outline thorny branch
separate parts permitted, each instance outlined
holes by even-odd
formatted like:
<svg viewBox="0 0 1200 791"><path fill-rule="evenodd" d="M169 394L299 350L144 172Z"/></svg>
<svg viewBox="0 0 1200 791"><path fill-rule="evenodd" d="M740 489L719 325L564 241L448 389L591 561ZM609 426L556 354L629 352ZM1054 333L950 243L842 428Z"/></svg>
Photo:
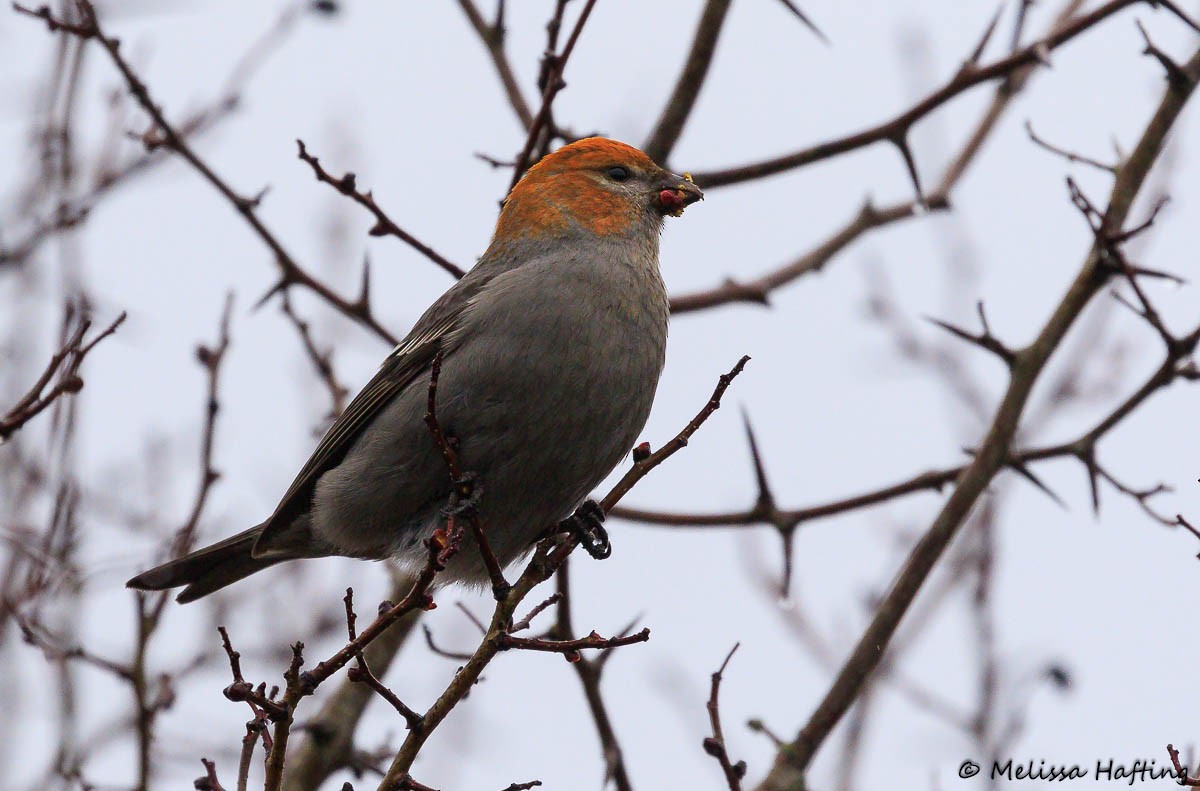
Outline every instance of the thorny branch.
<svg viewBox="0 0 1200 791"><path fill-rule="evenodd" d="M434 704L424 713L422 726L409 731L380 786L381 791L395 787L406 778L418 753L430 735L470 690L484 669L502 648L502 635L508 634L516 608L532 589L551 576L578 544L578 539L574 534L558 539L546 539L540 543L531 560L504 599L498 602L486 634L471 658L459 671ZM731 382L741 371L748 359L743 357L729 373L721 376L711 398L683 430L656 452L640 458L599 504L605 511L609 510L643 477L683 447L699 428L720 406L721 398Z"/></svg>
<svg viewBox="0 0 1200 791"><path fill-rule="evenodd" d="M1161 5L1177 16L1194 26L1179 9L1160 0L1110 0L1092 11L1063 22L1041 39L987 65L980 65L978 61L994 28L990 26L974 52L945 83L912 106L890 120L864 130L812 146L787 155L729 169L693 173L696 183L706 189L729 185L777 174L880 142L887 142L896 147L904 159L919 196L920 188L907 138L916 123L952 99L977 85L997 79L1007 79L1020 69L1048 61L1049 54L1106 19L1131 6L1142 3L1157 7Z"/></svg>
<svg viewBox="0 0 1200 791"><path fill-rule="evenodd" d="M82 23L65 26L54 18L47 6L35 11L14 2L14 8L21 13L45 19L52 29L98 42L122 76L130 93L154 123L143 136L143 142L149 148L165 147L179 155L228 201L272 253L273 258L281 273L280 279L262 299L266 299L293 286L302 286L312 291L338 311L368 328L379 337L394 346L399 341L374 318L365 290L354 302L341 297L302 268L258 215L258 208L263 195L248 197L238 193L203 160L197 155L183 134L167 120L165 113L152 97L147 87L120 51L120 42L103 31L91 0L75 0L82 17Z"/></svg>
<svg viewBox="0 0 1200 791"><path fill-rule="evenodd" d="M1104 264L1104 244L1094 243L1073 283L1033 343L1019 351L1007 389L974 459L955 481L955 488L924 536L917 542L861 638L826 695L795 739L779 752L774 767L760 786L761 791L796 788L801 784L810 761L857 696L869 675L875 670L904 614L981 493L1004 465L1011 452L1010 447L1031 390L1045 364L1082 311L1105 286L1112 273ZM1100 228L1106 238L1119 236L1133 202L1162 149L1164 140L1184 107L1195 83L1194 78L1186 87L1169 86L1136 148L1119 169ZM1200 51L1196 52L1183 68L1192 78L1200 76Z"/></svg>
<svg viewBox="0 0 1200 791"><path fill-rule="evenodd" d="M767 306L772 292L804 276L821 270L831 259L868 232L899 221L924 215L920 201L916 199L881 207L868 198L849 220L808 252L752 280L740 281L731 277L715 288L671 297L672 314L702 311L726 304L745 302ZM949 210L951 193L975 159L986 140L996 128L1005 110L1024 87L1038 65L1037 61L1015 67L995 89L992 100L943 172L935 188L924 197L924 209L932 212ZM1069 0L1050 27L1052 32L1069 23L1084 1Z"/></svg>
<svg viewBox="0 0 1200 791"><path fill-rule="evenodd" d="M360 660L365 649L403 615L435 606L429 592L433 579L459 547L461 531L448 524L427 541L428 559L412 588L400 603L382 609L373 623L356 635L349 591L346 598L347 626L352 636L345 646L310 670L303 670L303 643L294 644L292 662L285 676L286 684L281 697L266 690L265 684L254 685L243 678L238 654L233 648L224 629L220 629L234 681L225 691L226 698L247 701L256 712L260 710L274 723L273 742L268 756L265 788L270 791L282 788L287 745L295 711L302 699L313 694L322 683L353 660ZM509 648L556 651L569 656L584 648L609 648L647 640L648 632L606 640L593 634L580 640L547 641L512 637L513 612L532 588L549 578L578 544L574 536L542 541L521 577L498 602L488 632L472 656L435 703L423 715L397 706L408 722L408 734L379 788L394 789L412 781L407 772L426 739L470 690L485 666L500 652ZM684 446L688 440L719 407L721 396L749 359L744 357L730 372L721 376L712 396L699 413L658 452L641 458L603 501L603 507L611 508L635 483ZM436 398L436 379L434 375L430 398ZM395 707L396 696L383 695Z"/></svg>
<svg viewBox="0 0 1200 791"><path fill-rule="evenodd" d="M92 209L109 193L166 160L166 151L160 146L146 147L138 154L119 160L116 149L124 131L125 113L114 95L106 140L101 146L91 183L84 193L61 201L48 216L34 222L17 241L0 245L0 266L22 264L35 254L45 242L59 233L77 227L89 217ZM209 131L240 108L242 92L254 73L285 40L285 34L293 28L298 16L298 5L287 6L270 28L249 47L232 68L220 95L176 124L180 137L191 140ZM44 6L33 15L45 19L51 14Z"/></svg>
<svg viewBox="0 0 1200 791"><path fill-rule="evenodd" d="M790 509L778 507L762 472L763 467L751 433L751 451L760 485L754 506L741 511L718 513L670 513L623 507L614 510L614 515L649 525L680 527L723 527L760 524L772 525L786 538L802 525L818 520L885 503L897 498L923 492L940 492L948 486L955 485L974 462L924 472L899 482L858 494L810 506ZM1177 381L1192 381L1198 377L1188 362L1200 344L1200 326L1175 339L1158 368L1148 376L1138 388L1090 428L1072 440L1023 449L1012 448L1005 457L1001 466L1029 476L1028 464L1059 459L1074 459L1083 464L1088 473L1094 509L1099 510L1099 480L1104 480L1120 492L1137 499L1147 513L1165 525L1176 522L1149 509L1145 501L1162 490L1158 486L1148 490L1139 490L1125 485L1098 461L1097 448L1102 440L1153 395ZM785 546L786 558L791 558Z"/></svg>
<svg viewBox="0 0 1200 791"><path fill-rule="evenodd" d="M364 192L358 190L354 173L347 172L340 178L335 178L322 167L318 158L309 154L303 141L297 138L298 157L311 167L317 180L330 185L338 192L367 209L375 218L375 225L368 231L369 235L377 237L388 235L398 238L423 255L445 271L456 278L461 278L466 272L442 256L430 247L417 239L395 223L378 204L370 191ZM364 281L364 295L366 286Z"/></svg>
<svg viewBox="0 0 1200 791"><path fill-rule="evenodd" d="M956 481L970 465L962 464L921 473L903 481L856 495L802 508L782 509L768 505L759 505L743 511L705 514L656 512L624 507L615 510L614 515L652 525L695 527L721 527L755 524L768 524L790 531L802 524L864 508L878 505L896 498L922 492L939 492ZM1093 452L1095 445L1125 417L1152 394L1176 379L1188 378L1178 359L1172 359L1157 371L1134 393L1095 426L1072 441L1011 452L1005 463L1009 467L1023 466L1030 462L1072 457ZM1191 333L1184 340L1194 339L1197 333ZM764 499L760 489L758 503Z"/></svg>
<svg viewBox="0 0 1200 791"><path fill-rule="evenodd" d="M978 64L996 26L994 21L960 71L941 88L893 120L856 135L851 135L790 156L810 159L781 167L794 167L877 142L888 142L897 148L912 179L917 199L878 210L868 202L851 222L808 255L757 280L746 284L730 281L716 290L674 299L675 312L696 310L734 301L753 301L765 304L772 290L810 271L814 271L864 233L903 218L919 214L923 202L926 208L939 210L949 208L949 193L992 129L1004 108L1038 63L1045 61L1050 51L1136 1L1111 2L1082 17L1069 18L1082 3L1073 1L1048 36L1024 48L1019 47L1028 1L1021 1L1009 56L986 67ZM1020 450L1007 446L998 458L988 440L972 454L970 463L922 474L901 483L851 498L802 509L780 509L766 483L765 470L752 433L750 438L760 493L755 507L730 515L649 514L619 509L620 514L664 522L699 525L767 523L776 527L788 542L800 524L921 490L941 490L948 485L956 485L955 497L975 470L990 467L992 475L1006 466L1038 483L1026 465L1051 458L1075 458L1086 466L1095 504L1098 509L1098 481L1102 479L1121 492L1138 500L1147 511L1159 518L1146 503L1159 489L1139 489L1122 483L1095 460L1098 441L1154 393L1178 379L1197 379L1194 366L1187 361L1200 339L1200 328L1186 335L1176 336L1167 329L1138 285L1138 278L1155 274L1127 262L1119 245L1140 228L1121 231L1121 221L1110 224L1110 217L1127 213L1128 205L1116 210L1112 201L1107 211L1080 209L1093 223L1097 255L1104 260L1095 267L1107 277L1122 277L1133 290L1137 305L1129 305L1161 335L1168 350L1163 364L1145 384L1092 429L1071 442ZM371 671L372 666L382 675L381 665L372 659L369 666L364 653L379 646L402 629L396 620L412 623L410 617L433 605L427 591L437 568L457 546L457 537L448 532L437 537L438 547L430 546L430 564L434 569L422 586L421 578L409 589L400 605L387 605L380 616L363 634L355 635L355 619L348 591L346 605L350 642L343 649L309 673L304 673L301 647L297 643L283 696L245 682L231 646L225 641L240 698L250 703L255 718L248 723L239 770L239 787L244 786L249 755L260 736L268 743L267 722L273 720L277 736L282 733L283 739L268 746L268 788L280 784L288 732L297 703L337 670L356 661L347 674L351 677L336 694L347 688L367 686L368 693L384 697L407 720L410 732L387 776L403 772L392 788L427 788L408 776L407 767L429 734L471 687L472 678L460 683L457 677L430 711L439 711L437 721L428 724L429 714L418 714L405 706ZM619 790L627 791L628 783L614 734L603 732L608 719L599 696L599 672L611 652L590 660L579 654L579 648L607 648L644 639L645 631L627 636L628 629L609 641L593 633L585 638L572 638L565 559L575 544L573 538L544 543L512 590L498 597L496 613L478 650L467 657L468 665L480 662L480 652L491 653L474 672L474 679L495 653L506 648L530 648L561 653L574 660L598 726L609 770ZM117 52L117 42L102 34L91 5L85 2L79 19L57 20L48 8L32 10L17 6L17 10L44 21L50 30L99 41L124 76L132 94L155 121L143 137L147 158L165 148L182 155L233 204L274 252L282 274L280 282L267 297L282 291L285 314L297 327L311 360L325 379L336 409L339 402L338 387L326 354L319 353L303 322L291 311L287 296L291 285L302 285L318 293L335 309L359 321L384 337L390 337L371 317L366 270L362 295L354 301L342 300L304 272L288 255L272 245L270 233L255 226L257 205L261 197L241 198L184 150L171 143L174 134L180 141L192 133L185 122L178 125L173 133L151 101L149 93ZM514 111L529 135L522 157L514 166L514 179L518 178L533 156L563 134L553 117L551 105L555 94L562 88L562 69L593 5L590 1L584 9L562 53L557 55L557 35L568 0L557 0L540 81L542 104L535 118L516 84L504 50L504 1L498 3L494 22L486 22L470 0L459 0L464 12L488 49ZM918 121L972 86L995 79L1000 81L991 105L935 189L924 196L914 159L908 147L907 134ZM698 27L692 51L661 119L647 146L661 146L664 159L681 133L709 65L722 22L707 20L719 8L722 21L729 3L710 0ZM1039 354L1042 362L1054 347L1011 349L993 337L980 308L982 332L974 333L944 324L948 331L1001 357L1013 372L1013 382L1006 400L1007 405L1019 378L1036 377ZM308 156L300 142L300 156L310 165L318 178L367 208L377 219L371 233L391 234L409 240L375 203L371 194L358 191L351 174L339 180L324 171L315 157ZM560 592L533 609L524 619L513 621L516 606L537 581L530 583L525 578L537 567L534 577L546 578L557 566ZM1169 58L1146 37L1146 52L1162 63L1173 91L1190 92L1195 75ZM542 638L516 638L513 634L527 628L535 615L556 603L559 617L555 628ZM333 758L331 766L348 765L354 726L362 709L346 716L349 723L338 735L346 749ZM215 475L210 464L211 442L205 441L204 476L196 508L188 523L193 525ZM714 737L724 749L716 707L719 677L729 658L714 676L710 704ZM88 203L80 203L77 213L66 206L56 220L63 229L84 220ZM802 740L814 735L803 731L793 744L780 743L780 760L810 746ZM197 781L197 787L220 788L213 762L204 761L207 776ZM729 183L757 177L734 170L708 175ZM364 641L363 636L411 598L409 610L389 620ZM304 747L288 759L287 789L293 788L293 758L303 764ZM427 256L454 275L456 267L429 249ZM1122 162L1114 171L1119 180L1136 181ZM1186 19L1173 3L1144 0ZM634 473L655 455L646 451L635 457ZM1038 139L1029 131L1034 142L1064 156L1073 156ZM508 791L541 785L534 782L510 785ZM689 434L686 428L672 452L685 445ZM717 404L727 382L724 377L713 399ZM1181 515L1171 522L1195 531ZM618 498L611 495L605 499L605 510L609 510ZM739 783L745 766L733 765ZM140 602L140 617L144 620L150 614ZM431 384L431 405L436 387L436 373ZM721 760L729 780L729 759ZM148 633L138 635L144 650ZM321 768L321 780L328 776L328 765ZM447 438L445 447L453 452L452 438ZM170 692L165 676L160 689ZM80 660L89 661L87 652L81 650ZM1061 319L1057 313L1047 329ZM420 242L411 241L416 249L421 250ZM1175 762L1178 754L1168 746ZM740 372L741 363L728 377ZM771 167L771 161L754 167ZM211 413L207 432L211 438ZM122 665L113 665L118 670L128 670ZM885 629L882 646L889 637ZM7 262L0 252L0 264ZM1107 169L1102 163L1088 162Z"/></svg>

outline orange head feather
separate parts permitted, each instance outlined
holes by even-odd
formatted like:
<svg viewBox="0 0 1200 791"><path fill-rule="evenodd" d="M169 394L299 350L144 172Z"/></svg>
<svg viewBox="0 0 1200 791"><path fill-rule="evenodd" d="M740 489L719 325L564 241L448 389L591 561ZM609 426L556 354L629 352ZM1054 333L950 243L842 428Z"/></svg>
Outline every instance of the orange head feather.
<svg viewBox="0 0 1200 791"><path fill-rule="evenodd" d="M615 140L593 137L579 140L550 153L529 169L506 198L497 224L495 240L501 242L574 235L611 236L629 235L657 230L664 216L680 214L685 206L703 197L699 189L687 179L664 170L638 149Z"/></svg>

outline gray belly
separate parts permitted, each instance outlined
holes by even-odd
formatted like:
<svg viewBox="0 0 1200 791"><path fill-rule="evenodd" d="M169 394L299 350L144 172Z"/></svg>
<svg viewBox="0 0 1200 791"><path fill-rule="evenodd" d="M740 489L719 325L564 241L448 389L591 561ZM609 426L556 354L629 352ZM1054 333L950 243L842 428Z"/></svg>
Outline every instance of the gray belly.
<svg viewBox="0 0 1200 791"><path fill-rule="evenodd" d="M585 321L567 311L560 315L503 315L478 330L489 342L454 350L444 361L438 389L437 412L442 427L457 443L462 469L478 475L481 488L479 514L491 546L503 564L518 558L544 530L570 513L621 460L635 442L648 417L662 367L665 326L633 324L619 315L591 316ZM424 556L421 543L438 525L450 490L447 469L424 421L429 376L425 374L380 413L338 466L321 477L314 500L313 526L316 533L343 554L364 557L396 556L419 565ZM446 573L452 578L479 580L487 577L475 547L466 544Z"/></svg>

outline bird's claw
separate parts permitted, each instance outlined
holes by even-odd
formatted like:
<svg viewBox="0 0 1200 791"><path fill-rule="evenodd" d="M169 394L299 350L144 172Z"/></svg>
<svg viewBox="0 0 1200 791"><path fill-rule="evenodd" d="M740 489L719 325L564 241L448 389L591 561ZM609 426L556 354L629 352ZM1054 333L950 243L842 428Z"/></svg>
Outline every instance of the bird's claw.
<svg viewBox="0 0 1200 791"><path fill-rule="evenodd" d="M606 530L603 525L605 513L598 503L592 500L587 500L569 517L560 524L562 528L576 537L582 547L593 559L600 560L606 559L611 555L612 547Z"/></svg>

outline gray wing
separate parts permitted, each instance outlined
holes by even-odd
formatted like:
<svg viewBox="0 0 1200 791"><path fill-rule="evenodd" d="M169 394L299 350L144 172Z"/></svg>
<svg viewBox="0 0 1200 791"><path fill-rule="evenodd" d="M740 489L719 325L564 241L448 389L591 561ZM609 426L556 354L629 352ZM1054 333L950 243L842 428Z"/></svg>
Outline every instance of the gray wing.
<svg viewBox="0 0 1200 791"><path fill-rule="evenodd" d="M265 523L255 547L269 547L273 537L287 529L295 519L308 511L317 482L323 474L339 464L361 432L380 411L427 369L438 352L451 353L447 338L457 326L463 309L495 273L477 266L430 307L409 334L381 365L379 370L326 432L316 449L294 480L272 515Z"/></svg>

